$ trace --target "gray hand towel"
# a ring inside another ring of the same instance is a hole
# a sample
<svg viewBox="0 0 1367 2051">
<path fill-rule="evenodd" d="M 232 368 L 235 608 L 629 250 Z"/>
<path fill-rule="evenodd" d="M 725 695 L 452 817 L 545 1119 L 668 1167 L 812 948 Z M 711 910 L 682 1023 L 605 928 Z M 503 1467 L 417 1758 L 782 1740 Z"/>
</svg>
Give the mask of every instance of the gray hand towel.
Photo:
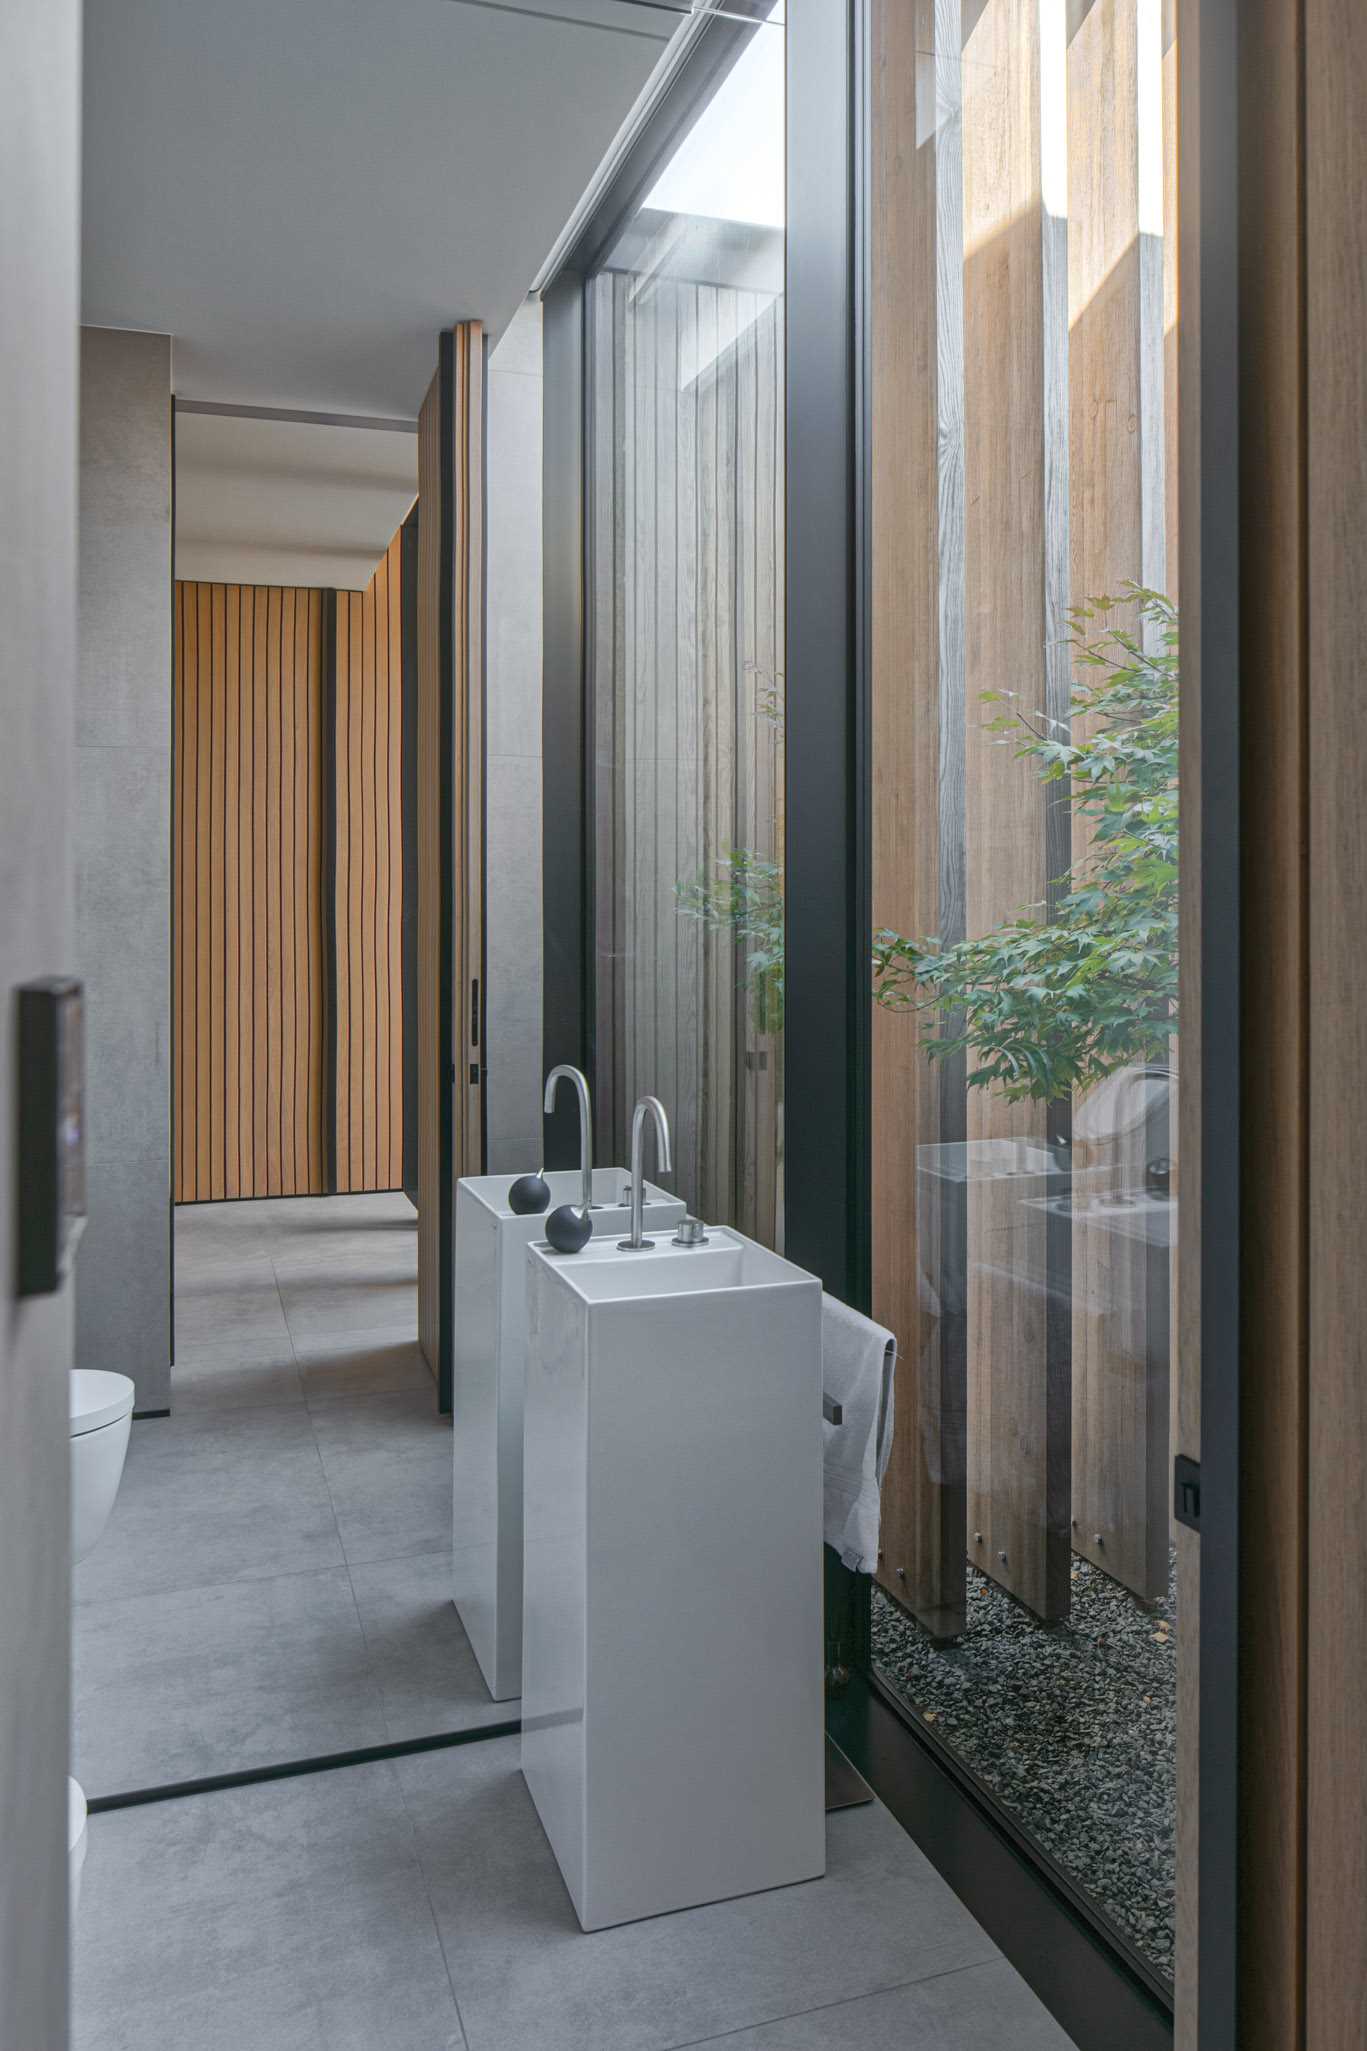
<svg viewBox="0 0 1367 2051">
<path fill-rule="evenodd" d="M 848 1569 L 872 1573 L 876 1567 L 879 1547 L 880 1489 L 890 1455 L 894 1424 L 894 1385 L 897 1344 L 894 1335 L 831 1296 L 823 1295 L 823 1384 L 826 1395 L 842 1407 L 842 1423 L 824 1422 L 824 1535 Z"/>
</svg>

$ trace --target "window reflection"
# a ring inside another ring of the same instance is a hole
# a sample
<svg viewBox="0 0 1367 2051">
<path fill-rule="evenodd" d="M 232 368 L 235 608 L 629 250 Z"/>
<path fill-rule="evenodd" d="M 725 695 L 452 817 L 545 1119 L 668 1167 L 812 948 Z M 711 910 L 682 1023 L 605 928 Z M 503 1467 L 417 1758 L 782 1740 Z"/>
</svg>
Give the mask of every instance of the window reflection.
<svg viewBox="0 0 1367 2051">
<path fill-rule="evenodd" d="M 588 286 L 590 659 L 593 695 L 598 1103 L 612 1126 L 605 1143 L 621 1149 L 634 1102 L 647 1089 L 663 1097 L 675 1128 L 676 1187 L 696 1213 L 777 1244 L 782 1228 L 783 952 L 783 36 L 780 10 L 737 41 L 737 58 Z"/>
</svg>

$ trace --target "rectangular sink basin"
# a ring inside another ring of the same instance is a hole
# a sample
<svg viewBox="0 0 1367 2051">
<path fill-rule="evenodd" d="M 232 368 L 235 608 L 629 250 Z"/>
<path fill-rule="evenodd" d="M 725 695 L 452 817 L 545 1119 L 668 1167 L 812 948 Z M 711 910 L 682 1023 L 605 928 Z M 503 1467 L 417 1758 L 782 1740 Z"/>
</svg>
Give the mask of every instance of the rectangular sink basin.
<svg viewBox="0 0 1367 2051">
<path fill-rule="evenodd" d="M 517 1216 L 506 1204 L 514 1176 L 461 1178 L 456 1194 L 453 1344 L 453 1597 L 490 1693 L 498 1701 L 520 1693 L 522 1618 L 522 1412 L 526 1330 L 526 1247 L 544 1235 L 545 1215 Z M 630 1185 L 627 1170 L 611 1166 L 594 1170 L 594 1230 L 617 1239 L 627 1231 L 630 1213 L 621 1198 Z M 683 1202 L 647 1180 L 645 1216 L 650 1225 L 670 1234 L 686 1210 Z M 548 1173 L 552 1208 L 580 1201 L 582 1181 L 579 1169 Z"/>
<path fill-rule="evenodd" d="M 528 1253 L 529 1324 L 525 1402 L 525 1563 L 522 1760 L 524 1775 L 583 1928 L 593 1929 L 816 1877 L 825 1866 L 822 1610 L 822 1400 L 820 1283 L 738 1233 L 713 1227 L 706 1246 L 623 1253 L 604 1236 L 573 1257 L 534 1244 Z"/>
</svg>

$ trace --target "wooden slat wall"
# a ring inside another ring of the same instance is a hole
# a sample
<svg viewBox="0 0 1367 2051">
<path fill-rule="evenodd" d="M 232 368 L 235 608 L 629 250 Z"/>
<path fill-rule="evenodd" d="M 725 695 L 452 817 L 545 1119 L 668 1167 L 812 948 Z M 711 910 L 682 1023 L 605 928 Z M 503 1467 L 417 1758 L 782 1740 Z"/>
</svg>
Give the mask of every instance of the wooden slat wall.
<svg viewBox="0 0 1367 2051">
<path fill-rule="evenodd" d="M 591 588 L 597 789 L 597 974 L 600 1146 L 624 1160 L 633 1103 L 646 1091 L 660 1095 L 672 1118 L 676 1187 L 697 1213 L 773 1241 L 780 1230 L 782 1039 L 751 1005 L 742 947 L 680 914 L 676 886 L 711 876 L 735 847 L 782 860 L 783 301 L 773 293 L 621 272 L 601 274 L 591 282 L 593 515 Z"/>
<path fill-rule="evenodd" d="M 365 593 L 337 593 L 336 665 L 325 675 L 325 611 L 333 596 L 318 590 L 183 583 L 176 586 L 175 645 L 176 768 L 174 810 L 176 1202 L 385 1189 L 402 1184 L 401 628 L 397 537 Z M 326 954 L 328 838 L 335 833 L 337 988 L 334 999 Z M 335 699 L 338 742 L 331 790 L 326 740 L 328 694 Z M 337 1034 L 337 1097 L 328 1098 L 328 1049 Z M 335 1116 L 337 1181 L 329 1182 L 328 1152 Z"/>
<path fill-rule="evenodd" d="M 1307 497 L 1302 559 L 1307 567 L 1309 693 L 1306 701 L 1308 828 L 1309 1315 L 1302 1386 L 1308 1393 L 1306 1637 L 1306 2051 L 1348 2051 L 1367 2042 L 1367 1442 L 1367 1284 L 1360 1244 L 1367 1197 L 1363 1078 L 1367 1065 L 1367 995 L 1362 934 L 1367 923 L 1367 749 L 1364 745 L 1360 611 L 1367 575 L 1367 230 L 1363 201 L 1367 186 L 1367 19 L 1358 0 L 1305 0 L 1305 392 L 1308 396 Z M 1301 841 L 1287 834 L 1282 840 L 1289 866 Z"/>
<path fill-rule="evenodd" d="M 339 592 L 336 597 L 336 720 L 335 875 L 337 978 L 336 1035 L 336 1188 L 342 1192 L 398 1188 L 402 1182 L 403 1074 L 401 751 L 402 723 L 401 536 L 396 535 L 364 593 Z"/>
<path fill-rule="evenodd" d="M 322 917 L 323 811 L 322 593 L 181 582 L 176 587 L 174 862 L 175 1200 L 181 1201 L 318 1192 L 325 1188 L 323 1062 L 326 1013 Z"/>
<path fill-rule="evenodd" d="M 417 821 L 419 957 L 418 1003 L 419 1181 L 418 1268 L 419 1340 L 429 1366 L 444 1390 L 449 1384 L 454 1186 L 459 1175 L 481 1173 L 484 1152 L 482 1058 L 484 804 L 482 782 L 484 695 L 483 616 L 484 484 L 484 335 L 479 322 L 461 323 L 442 342 L 443 361 L 424 399 L 419 418 L 418 706 Z M 450 924 L 444 922 L 443 895 L 450 894 Z"/>
<path fill-rule="evenodd" d="M 1239 1514 L 1238 2043 L 1252 2051 L 1357 2051 L 1367 2038 L 1367 1389 L 1361 1221 L 1366 1205 L 1361 1077 L 1366 1050 L 1362 933 L 1367 913 L 1367 863 L 1357 595 L 1367 577 L 1367 221 L 1360 202 L 1367 172 L 1361 109 L 1367 94 L 1367 15 L 1346 0 L 1247 0 L 1239 14 L 1239 639 L 1242 1008 Z M 1200 164 L 1202 0 L 1182 0 L 1182 481 L 1185 668 L 1184 743 L 1195 753 L 1202 725 L 1199 406 L 1195 364 L 1203 333 Z M 1179 1544 L 1179 1894 L 1178 2051 L 1198 2051 L 1199 1705 L 1192 1697 L 1201 1541 L 1184 1531 Z M 1200 893 L 1197 822 L 1184 801 L 1183 1182 L 1190 1192 L 1199 1166 L 1201 1068 L 1221 1052 L 1194 1044 Z M 1180 1449 L 1200 1455 L 1200 1241 L 1195 1205 L 1183 1202 Z M 1225 108 L 1228 84 L 1210 88 Z"/>
</svg>

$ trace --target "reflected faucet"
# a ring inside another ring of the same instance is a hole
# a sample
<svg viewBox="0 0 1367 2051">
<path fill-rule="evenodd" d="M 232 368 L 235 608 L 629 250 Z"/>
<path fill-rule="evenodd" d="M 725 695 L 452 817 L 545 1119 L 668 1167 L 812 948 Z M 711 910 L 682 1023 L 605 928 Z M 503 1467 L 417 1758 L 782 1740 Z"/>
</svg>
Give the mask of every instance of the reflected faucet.
<svg viewBox="0 0 1367 2051">
<path fill-rule="evenodd" d="M 657 1143 L 657 1172 L 668 1172 L 672 1167 L 668 1118 L 660 1099 L 648 1094 L 636 1103 L 632 1122 L 630 1167 L 631 1177 L 630 1237 L 619 1242 L 619 1250 L 639 1250 L 655 1243 L 643 1237 L 644 1190 L 645 1186 L 643 1154 L 646 1117 L 648 1113 L 654 1118 Z"/>
<path fill-rule="evenodd" d="M 582 1208 L 586 1218 L 590 1213 L 593 1199 L 592 1120 L 589 1087 L 584 1074 L 577 1068 L 568 1064 L 559 1064 L 551 1070 L 546 1081 L 543 1104 L 543 1112 L 548 1115 L 553 1111 L 558 1085 L 564 1079 L 574 1084 L 579 1103 L 581 1146 Z"/>
</svg>

